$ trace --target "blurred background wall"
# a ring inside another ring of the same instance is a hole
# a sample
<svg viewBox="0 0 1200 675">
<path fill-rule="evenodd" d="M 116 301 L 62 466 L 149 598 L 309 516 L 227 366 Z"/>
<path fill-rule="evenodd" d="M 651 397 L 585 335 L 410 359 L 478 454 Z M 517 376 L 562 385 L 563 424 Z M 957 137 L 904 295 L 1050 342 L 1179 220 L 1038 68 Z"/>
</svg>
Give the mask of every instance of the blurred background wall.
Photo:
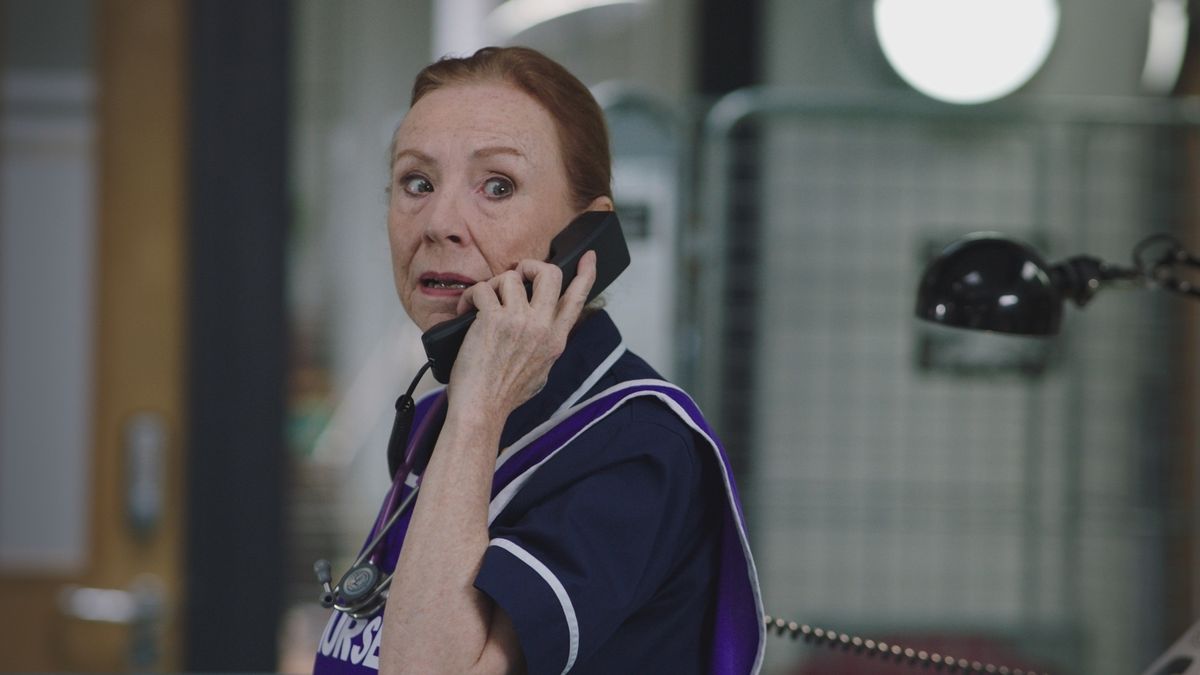
<svg viewBox="0 0 1200 675">
<path fill-rule="evenodd" d="M 13 669 L 307 670 L 327 615 L 317 606 L 311 561 L 326 556 L 341 571 L 360 545 L 386 488 L 384 451 L 395 394 L 422 360 L 417 336 L 394 299 L 385 230 L 386 149 L 417 71 L 432 59 L 490 43 L 528 44 L 561 61 L 591 87 L 610 118 L 616 199 L 635 263 L 607 295 L 628 343 L 696 396 L 730 448 L 742 487 L 768 613 L 962 656 L 1063 673 L 1132 673 L 1144 667 L 1197 618 L 1197 305 L 1159 293 L 1111 290 L 1067 317 L 1063 334 L 1048 341 L 938 331 L 911 318 L 920 269 L 938 248 L 971 231 L 993 230 L 1034 243 L 1051 261 L 1082 252 L 1123 263 L 1142 236 L 1164 230 L 1197 245 L 1197 51 L 1185 19 L 1198 8 L 1172 0 L 1058 0 L 1056 25 L 1045 61 L 1014 92 L 974 105 L 945 103 L 912 90 L 880 46 L 873 0 L 651 0 L 588 3 L 479 0 L 185 2 L 181 0 L 4 0 L 0 156 L 0 580 L 30 610 L 1 627 L 0 668 Z M 905 671 L 771 637 L 766 673 Z M 931 41 L 954 32 L 948 18 L 927 22 Z M 1181 58 L 1149 74 L 1148 61 L 1170 61 L 1173 34 Z"/>
</svg>

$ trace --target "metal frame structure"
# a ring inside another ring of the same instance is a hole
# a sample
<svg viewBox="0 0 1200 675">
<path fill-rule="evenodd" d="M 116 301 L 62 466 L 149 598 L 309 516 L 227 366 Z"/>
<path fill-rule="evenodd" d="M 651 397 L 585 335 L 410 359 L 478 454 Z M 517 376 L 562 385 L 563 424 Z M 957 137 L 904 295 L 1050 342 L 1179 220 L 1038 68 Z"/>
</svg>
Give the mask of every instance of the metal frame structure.
<svg viewBox="0 0 1200 675">
<path fill-rule="evenodd" d="M 1056 169 L 1052 136 L 1067 130 L 1077 181 L 1087 181 L 1092 169 L 1087 165 L 1088 147 L 1097 133 L 1111 128 L 1174 131 L 1189 135 L 1200 133 L 1200 99 L 1158 100 L 1063 98 L 1003 102 L 980 107 L 960 107 L 938 103 L 911 93 L 839 92 L 750 87 L 724 96 L 708 110 L 699 128 L 700 138 L 694 208 L 698 217 L 683 259 L 703 271 L 691 297 L 680 303 L 691 310 L 681 325 L 680 353 L 688 356 L 683 378 L 706 410 L 721 411 L 724 397 L 755 396 L 754 391 L 731 392 L 726 385 L 728 358 L 737 347 L 730 342 L 730 258 L 733 197 L 730 185 L 739 132 L 776 121 L 837 120 L 901 121 L 942 125 L 1020 126 L 1035 129 L 1039 136 L 1034 182 L 1045 185 Z M 1064 471 L 1060 485 L 1048 486 L 1038 476 L 1040 460 L 1049 449 L 1044 431 L 1048 395 L 1043 387 L 1033 387 L 1026 398 L 1023 465 L 1024 503 L 1034 505 L 1061 498 L 1061 535 L 1069 544 L 1063 547 L 1062 570 L 1077 570 L 1084 561 L 1085 507 L 1083 477 L 1088 465 L 1083 446 L 1085 436 L 1084 367 L 1077 359 L 1061 358 L 1067 388 L 1062 419 Z M 1040 579 L 1044 514 L 1032 506 L 1023 510 L 1023 605 L 1033 617 L 1040 602 L 1039 589 L 1055 587 L 1072 625 L 1048 627 L 1072 643 L 1063 658 L 1076 663 L 1085 658 L 1084 603 L 1079 578 Z M 1190 531 L 1195 529 L 1195 513 L 1175 515 L 1138 512 L 1121 517 L 1133 529 L 1161 530 L 1160 518 Z M 1031 220 L 1043 228 L 1052 217 L 1046 195 L 1039 193 Z M 1134 640 L 1170 636 L 1178 628 L 1160 625 L 1144 629 Z M 724 418 L 717 412 L 717 424 L 722 433 L 752 421 Z M 733 430 L 733 437 L 750 439 L 749 455 L 755 456 L 759 442 L 749 429 Z M 1073 239 L 1087 242 L 1086 223 L 1076 223 Z M 1084 202 L 1088 196 L 1080 189 L 1075 198 Z M 1079 202 L 1077 212 L 1087 213 L 1087 205 Z M 1149 653 L 1158 653 L 1154 644 L 1143 647 Z"/>
</svg>

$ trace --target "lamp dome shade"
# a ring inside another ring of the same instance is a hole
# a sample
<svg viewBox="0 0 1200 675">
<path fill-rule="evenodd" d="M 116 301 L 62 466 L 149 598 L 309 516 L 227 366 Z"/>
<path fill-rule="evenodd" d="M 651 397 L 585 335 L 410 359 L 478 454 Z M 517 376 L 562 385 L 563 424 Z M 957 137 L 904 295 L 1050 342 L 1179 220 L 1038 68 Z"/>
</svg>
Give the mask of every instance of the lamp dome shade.
<svg viewBox="0 0 1200 675">
<path fill-rule="evenodd" d="M 1032 248 L 1024 244 L 994 235 L 975 235 L 950 244 L 926 267 L 917 292 L 916 315 L 920 318 L 948 326 L 1025 335 L 1049 335 L 1057 333 L 1061 321 L 1062 298 L 1052 279 L 1050 267 Z"/>
</svg>

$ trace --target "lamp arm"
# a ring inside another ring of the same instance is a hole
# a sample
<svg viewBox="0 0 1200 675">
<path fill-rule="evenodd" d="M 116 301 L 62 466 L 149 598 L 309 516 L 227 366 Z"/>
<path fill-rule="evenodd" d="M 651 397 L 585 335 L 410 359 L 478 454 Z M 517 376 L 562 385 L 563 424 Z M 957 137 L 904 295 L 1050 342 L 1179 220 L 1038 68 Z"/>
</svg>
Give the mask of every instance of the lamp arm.
<svg viewBox="0 0 1200 675">
<path fill-rule="evenodd" d="M 1145 277 L 1141 270 L 1112 264 L 1091 256 L 1075 256 L 1054 265 L 1049 270 L 1054 285 L 1061 290 L 1064 296 L 1071 299 L 1078 306 L 1083 308 L 1101 288 L 1115 283 L 1141 279 Z"/>
<path fill-rule="evenodd" d="M 1200 269 L 1200 258 L 1190 252 L 1173 236 L 1165 234 L 1155 234 L 1141 241 L 1135 248 L 1133 254 L 1135 266 L 1146 279 L 1148 283 L 1178 294 L 1200 299 L 1200 286 L 1179 276 L 1178 272 L 1182 269 Z M 1163 252 L 1148 265 L 1145 260 L 1147 249 L 1156 245 L 1165 245 Z"/>
</svg>

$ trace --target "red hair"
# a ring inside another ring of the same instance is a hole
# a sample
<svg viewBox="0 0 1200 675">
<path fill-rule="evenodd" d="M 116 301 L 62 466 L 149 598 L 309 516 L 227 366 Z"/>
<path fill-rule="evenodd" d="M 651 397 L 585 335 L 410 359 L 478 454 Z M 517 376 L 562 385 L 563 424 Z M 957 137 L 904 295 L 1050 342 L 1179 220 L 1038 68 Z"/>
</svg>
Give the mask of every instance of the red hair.
<svg viewBox="0 0 1200 675">
<path fill-rule="evenodd" d="M 561 155 L 574 208 L 582 210 L 598 197 L 612 198 L 611 181 L 611 159 L 607 128 L 602 110 L 586 86 L 562 66 L 538 51 L 525 47 L 484 47 L 468 57 L 444 58 L 425 67 L 417 76 L 412 89 L 411 105 L 415 105 L 425 94 L 448 85 L 503 81 L 514 86 L 534 99 L 550 114 L 556 125 Z"/>
</svg>

